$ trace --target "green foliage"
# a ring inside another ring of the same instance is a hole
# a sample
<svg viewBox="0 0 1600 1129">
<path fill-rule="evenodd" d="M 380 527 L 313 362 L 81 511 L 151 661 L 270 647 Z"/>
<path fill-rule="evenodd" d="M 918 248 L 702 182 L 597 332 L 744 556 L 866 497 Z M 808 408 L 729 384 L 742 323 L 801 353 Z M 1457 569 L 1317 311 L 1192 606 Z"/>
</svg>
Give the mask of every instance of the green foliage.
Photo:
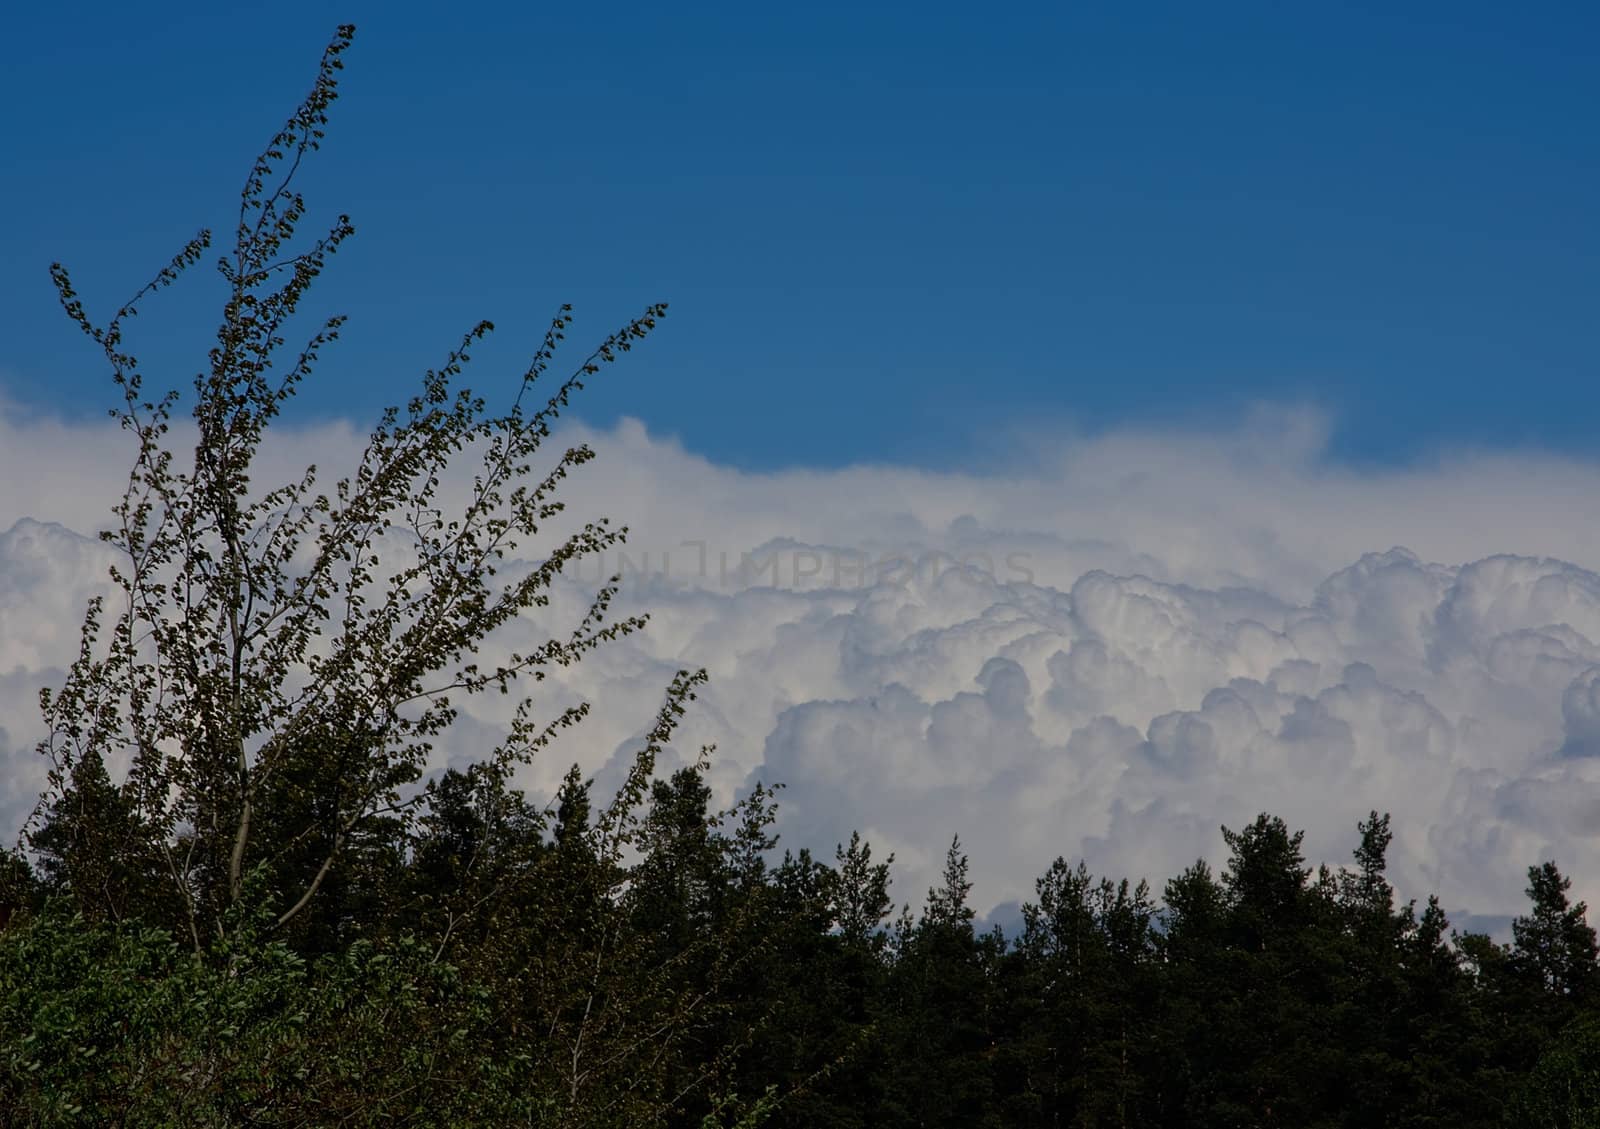
<svg viewBox="0 0 1600 1129">
<path fill-rule="evenodd" d="M 458 384 L 490 323 L 473 326 L 405 404 L 385 411 L 353 468 L 331 481 L 315 465 L 287 482 L 262 482 L 258 458 L 271 426 L 344 324 L 334 316 L 289 347 L 289 330 L 309 291 L 355 228 L 343 215 L 310 241 L 298 234 L 310 213 L 295 178 L 323 141 L 354 28 L 341 26 L 324 53 L 310 92 L 250 168 L 220 272 L 226 291 L 217 332 L 192 389 L 193 447 L 173 438 L 180 393 L 151 391 L 123 332 L 148 297 L 177 282 L 212 246 L 204 230 L 103 323 L 91 317 L 64 266 L 51 271 L 65 313 L 101 349 L 121 401 L 113 413 L 134 442 L 128 485 L 102 538 L 115 552 L 114 599 L 89 604 L 78 656 L 58 691 L 42 695 L 50 787 L 3 868 L 4 948 L 7 1094 L 39 1124 L 61 1117 L 179 1124 L 654 1124 L 699 1098 L 745 1038 L 715 1025 L 730 972 L 764 941 L 756 918 L 722 908 L 728 874 L 759 887 L 771 802 L 761 793 L 736 810 L 741 835 L 723 838 L 696 777 L 655 781 L 655 767 L 705 673 L 678 672 L 615 797 L 595 806 L 574 769 L 552 821 L 512 786 L 513 774 L 589 713 L 584 703 L 542 722 L 524 697 L 503 740 L 462 769 L 422 782 L 433 743 L 455 720 L 461 695 L 519 692 L 646 622 L 610 614 L 619 578 L 603 583 L 577 617 L 493 664 L 481 658 L 503 627 L 549 612 L 551 588 L 565 568 L 620 544 L 627 530 L 567 514 L 558 488 L 595 455 L 585 444 L 547 453 L 554 425 L 583 384 L 653 331 L 666 309 L 657 303 L 606 339 L 551 388 L 548 373 L 572 320 L 564 306 L 499 407 Z"/>
<path fill-rule="evenodd" d="M 1506 1124 L 1536 1129 L 1600 1129 L 1600 1014 L 1592 1014 L 1574 1022 L 1561 1032 L 1545 1050 L 1510 1106 Z"/>
<path fill-rule="evenodd" d="M 1596 976 L 1597 941 L 1595 929 L 1586 922 L 1586 906 L 1581 902 L 1573 906 L 1566 895 L 1571 883 L 1551 860 L 1529 869 L 1528 895 L 1532 904 L 1531 913 L 1513 921 L 1514 960 L 1549 995 L 1579 1007 L 1600 997 L 1600 983 Z"/>
<path fill-rule="evenodd" d="M 892 854 L 882 863 L 873 863 L 870 845 L 861 840 L 859 833 L 852 833 L 848 849 L 841 844 L 836 851 L 838 883 L 836 899 L 838 924 L 841 935 L 848 943 L 879 952 L 887 938 L 882 928 L 894 908 L 889 895 L 890 867 L 895 859 Z"/>
<path fill-rule="evenodd" d="M 1268 817 L 1233 837 L 1234 855 L 1219 883 L 1202 863 L 1169 882 L 1159 912 L 1144 885 L 1095 877 L 1059 858 L 1039 880 L 1017 939 L 975 932 L 958 842 L 924 912 L 884 941 L 888 875 L 857 836 L 830 869 L 803 851 L 770 864 L 772 803 L 764 788 L 727 812 L 713 812 L 698 768 L 648 784 L 649 803 L 625 816 L 614 803 L 595 814 L 575 773 L 563 787 L 554 825 L 503 784 L 466 772 L 436 780 L 387 906 L 355 921 L 354 937 L 308 956 L 280 926 L 266 865 L 246 875 L 246 896 L 202 953 L 147 924 L 67 915 L 60 900 L 21 910 L 0 937 L 0 1105 L 16 1124 L 378 1125 L 719 1126 L 1395 1126 L 1592 1125 L 1600 1069 L 1596 1015 L 1528 970 L 1530 927 L 1544 913 L 1568 939 L 1587 937 L 1582 907 L 1565 904 L 1560 876 L 1529 888 L 1536 903 L 1512 947 L 1450 930 L 1437 902 L 1394 909 L 1368 821 L 1354 871 L 1311 878 L 1286 827 Z M 1564 965 L 1581 980 L 1593 962 Z"/>
<path fill-rule="evenodd" d="M 435 964 L 415 941 L 380 947 L 359 943 L 338 956 L 307 963 L 281 941 L 263 941 L 256 930 L 263 923 L 245 924 L 200 958 L 162 930 L 145 926 L 99 924 L 50 912 L 6 933 L 0 952 L 0 1107 L 11 1112 L 7 1124 L 44 1126 L 68 1123 L 206 1125 L 389 1124 L 456 1125 L 481 1113 L 466 1093 L 494 1094 L 502 1079 L 475 1051 L 490 1014 L 483 990 L 467 986 L 450 965 Z"/>
<path fill-rule="evenodd" d="M 538 404 L 534 398 L 572 319 L 564 306 L 501 409 L 456 383 L 491 323 L 474 326 L 404 406 L 386 410 L 353 469 L 329 485 L 315 465 L 287 483 L 262 483 L 255 464 L 268 430 L 344 323 L 331 317 L 290 351 L 286 334 L 308 291 L 355 229 L 344 215 L 309 243 L 297 238 L 308 209 L 294 182 L 305 160 L 320 147 L 354 28 L 345 27 L 329 43 L 310 94 L 257 159 L 244 185 L 231 250 L 216 263 L 228 290 L 215 340 L 192 391 L 196 442 L 188 465 L 170 435 L 179 393 L 151 394 L 123 331 L 146 297 L 174 283 L 207 252 L 213 237 L 204 231 L 102 325 L 91 319 L 63 266 L 51 268 L 64 310 L 101 349 L 123 403 L 113 413 L 135 440 L 133 468 L 104 540 L 117 552 L 114 604 L 91 603 L 78 656 L 59 691 L 43 695 L 52 798 L 29 829 L 30 846 L 70 871 L 98 865 L 108 872 L 63 886 L 87 915 L 117 917 L 154 882 L 166 924 L 198 951 L 243 897 L 245 872 L 264 862 L 281 897 L 279 924 L 291 922 L 414 818 L 416 784 L 434 741 L 455 720 L 458 696 L 519 689 L 644 625 L 642 617 L 610 618 L 616 577 L 596 592 L 586 612 L 539 644 L 483 666 L 478 647 L 526 612 L 548 607 L 550 586 L 565 567 L 618 545 L 626 533 L 601 519 L 572 523 L 556 491 L 595 454 L 578 444 L 536 466 L 554 423 L 587 379 L 650 333 L 666 310 L 657 304 L 608 337 Z M 141 868 L 137 876 L 116 875 L 84 856 L 90 835 L 62 821 L 68 797 L 117 814 L 140 850 L 118 852 Z M 525 699 L 506 740 L 485 755 L 486 768 L 503 777 L 588 713 L 579 705 L 540 725 Z M 559 520 L 568 525 L 528 568 L 507 568 Z M 128 765 L 113 797 L 92 776 L 111 763 Z M 339 933 L 327 919 L 311 930 L 328 941 Z M 43 823 L 62 833 L 52 846 Z"/>
</svg>

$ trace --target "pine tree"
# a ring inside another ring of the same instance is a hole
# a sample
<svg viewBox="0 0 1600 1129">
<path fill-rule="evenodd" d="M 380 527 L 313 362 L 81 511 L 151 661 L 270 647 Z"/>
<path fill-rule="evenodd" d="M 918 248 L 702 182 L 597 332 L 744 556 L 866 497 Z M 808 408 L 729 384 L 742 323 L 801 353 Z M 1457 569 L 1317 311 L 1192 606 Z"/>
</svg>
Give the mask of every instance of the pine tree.
<svg viewBox="0 0 1600 1129">
<path fill-rule="evenodd" d="M 1143 1123 L 1149 1117 L 1140 1076 L 1145 1069 L 1153 1019 L 1154 909 L 1146 883 L 1094 881 L 1081 861 L 1075 870 L 1059 857 L 1036 883 L 1038 901 L 1024 906 L 1024 929 L 1019 945 L 1039 997 L 1032 1083 L 1040 1098 L 1038 1116 L 1043 1124 L 1126 1125 Z"/>
<path fill-rule="evenodd" d="M 889 892 L 890 868 L 894 861 L 892 853 L 881 863 L 873 863 L 871 846 L 862 840 L 858 832 L 852 832 L 849 848 L 839 845 L 836 849 L 836 868 L 837 880 L 834 915 L 842 938 L 849 944 L 878 952 L 888 940 L 883 928 L 894 908 Z"/>
<path fill-rule="evenodd" d="M 1225 1034 L 1237 1007 L 1228 950 L 1226 895 L 1206 862 L 1202 858 L 1166 883 L 1163 893 L 1162 927 L 1156 943 L 1162 970 L 1154 1050 L 1168 1066 L 1158 1074 L 1155 1123 L 1171 1126 L 1205 1126 L 1217 1123 L 1213 1112 L 1234 1068 Z"/>
<path fill-rule="evenodd" d="M 886 1126 L 980 1126 L 991 1123 L 994 1116 L 988 1060 L 993 1048 L 990 990 L 995 953 L 992 944 L 982 944 L 974 931 L 975 914 L 968 902 L 971 886 L 968 860 L 955 836 L 948 850 L 940 883 L 929 891 L 925 908 L 913 926 L 903 929 L 887 989 L 889 1005 L 885 1021 L 886 1053 L 883 1105 L 871 1120 Z"/>
<path fill-rule="evenodd" d="M 1219 1061 L 1213 1061 L 1208 1117 L 1224 1124 L 1234 1118 L 1252 1124 L 1310 1126 L 1325 1122 L 1332 1104 L 1331 1085 L 1340 1074 L 1327 1036 L 1338 929 L 1332 914 L 1332 877 L 1324 873 L 1313 886 L 1302 853 L 1303 832 L 1291 833 L 1281 819 L 1263 814 L 1241 832 L 1222 830 L 1231 853 L 1222 881 L 1226 907 L 1224 933 L 1228 941 L 1219 969 L 1224 989 L 1212 1037 L 1217 1043 Z"/>
<path fill-rule="evenodd" d="M 1513 959 L 1551 996 L 1577 1009 L 1597 1000 L 1598 976 L 1596 931 L 1586 920 L 1586 903 L 1569 904 L 1570 879 L 1562 875 L 1555 862 L 1549 861 L 1529 869 L 1528 895 L 1532 903 L 1531 913 L 1513 920 Z"/>
<path fill-rule="evenodd" d="M 156 908 L 150 903 L 164 892 L 151 877 L 156 863 L 135 809 L 119 786 L 113 783 L 98 752 L 90 752 L 73 763 L 69 779 L 45 810 L 29 842 L 38 859 L 40 876 L 46 889 L 69 898 L 88 919 L 117 922 Z"/>
</svg>

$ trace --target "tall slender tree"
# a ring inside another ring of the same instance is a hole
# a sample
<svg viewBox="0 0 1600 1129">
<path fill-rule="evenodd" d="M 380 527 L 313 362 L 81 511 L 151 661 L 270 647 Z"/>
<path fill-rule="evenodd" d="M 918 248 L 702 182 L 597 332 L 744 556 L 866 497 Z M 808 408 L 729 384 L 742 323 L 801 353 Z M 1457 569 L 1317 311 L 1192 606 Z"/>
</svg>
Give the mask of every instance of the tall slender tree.
<svg viewBox="0 0 1600 1129">
<path fill-rule="evenodd" d="M 1532 904 L 1530 912 L 1513 921 L 1513 958 L 1547 994 L 1575 1008 L 1597 1001 L 1600 996 L 1600 970 L 1596 932 L 1586 919 L 1587 905 L 1581 901 L 1573 905 L 1567 895 L 1572 883 L 1551 860 L 1529 869 L 1527 894 Z"/>
<path fill-rule="evenodd" d="M 179 929 L 197 950 L 228 929 L 229 911 L 252 895 L 272 899 L 280 927 L 304 915 L 388 821 L 414 817 L 417 783 L 434 741 L 455 721 L 462 695 L 518 691 L 644 624 L 642 616 L 612 617 L 617 578 L 599 586 L 586 610 L 533 646 L 515 644 L 500 661 L 484 662 L 484 642 L 548 603 L 561 570 L 617 545 L 627 532 L 600 519 L 571 521 L 557 493 L 561 483 L 595 456 L 585 444 L 546 453 L 554 424 L 586 380 L 650 333 L 666 310 L 653 303 L 546 390 L 547 372 L 572 320 L 563 306 L 526 369 L 494 406 L 457 383 L 491 323 L 474 325 L 404 405 L 386 410 L 350 471 L 332 481 L 315 466 L 284 482 L 263 481 L 258 459 L 269 430 L 345 324 L 336 315 L 289 344 L 290 328 L 312 287 L 355 229 L 342 214 L 311 240 L 299 236 L 309 212 L 297 176 L 321 144 L 354 28 L 342 26 L 326 49 L 310 92 L 250 167 L 226 250 L 215 262 L 227 291 L 214 341 L 192 386 L 193 448 L 177 443 L 178 391 L 152 391 L 124 333 L 145 302 L 204 259 L 214 239 L 204 230 L 104 322 L 92 318 L 64 266 L 51 267 L 64 311 L 101 350 L 122 403 L 114 412 L 134 445 L 128 485 L 102 538 L 116 553 L 112 597 L 90 603 L 78 655 L 59 690 L 43 695 L 50 788 L 26 836 L 41 851 L 43 824 L 89 765 L 105 764 L 143 849 Z M 505 741 L 485 754 L 491 772 L 504 775 L 586 714 L 580 705 L 541 723 L 525 698 Z M 127 891 L 77 880 L 71 893 L 86 909 L 113 912 Z M 246 877 L 265 865 L 271 880 L 251 886 Z"/>
</svg>

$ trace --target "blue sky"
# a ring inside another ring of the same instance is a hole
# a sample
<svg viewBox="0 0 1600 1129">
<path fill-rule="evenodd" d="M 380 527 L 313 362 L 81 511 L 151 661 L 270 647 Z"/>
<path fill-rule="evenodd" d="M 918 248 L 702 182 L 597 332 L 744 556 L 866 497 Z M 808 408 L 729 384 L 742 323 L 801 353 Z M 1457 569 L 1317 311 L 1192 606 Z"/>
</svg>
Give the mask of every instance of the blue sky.
<svg viewBox="0 0 1600 1129">
<path fill-rule="evenodd" d="M 1322 406 L 1335 419 L 1334 455 L 1357 463 L 1399 464 L 1459 445 L 1593 451 L 1600 414 L 1600 131 L 1595 9 L 1577 5 L 1012 5 L 982 16 L 971 5 L 507 5 L 497 12 L 431 5 L 146 6 L 92 4 L 8 12 L 0 53 L 7 156 L 0 198 L 0 395 L 25 407 L 78 416 L 104 407 L 107 387 L 90 348 L 56 311 L 45 268 L 60 257 L 97 310 L 125 296 L 199 225 L 223 226 L 248 161 L 305 89 L 327 33 L 343 18 L 360 27 L 328 146 L 304 181 L 315 215 L 350 211 L 359 231 L 319 294 L 354 321 L 296 411 L 303 417 L 371 417 L 480 316 L 501 326 L 471 383 L 486 390 L 511 376 L 559 301 L 579 306 L 577 345 L 654 299 L 673 304 L 659 336 L 591 391 L 580 414 L 601 426 L 627 414 L 713 458 L 751 469 L 880 461 L 949 468 L 1005 462 L 1010 441 L 1139 424 L 1224 423 L 1258 401 Z M 211 323 L 211 284 L 201 278 L 140 318 L 147 356 L 191 372 Z"/>
<path fill-rule="evenodd" d="M 94 351 L 57 310 L 46 268 L 62 259 L 102 317 L 202 225 L 227 228 L 246 166 L 302 95 L 336 23 L 360 26 L 328 144 L 301 181 L 317 219 L 349 211 L 359 229 L 317 289 L 312 310 L 353 316 L 263 461 L 262 484 L 318 460 L 330 476 L 347 466 L 359 430 L 484 316 L 501 326 L 469 375 L 479 391 L 509 390 L 555 307 L 573 301 L 580 347 L 655 300 L 672 303 L 661 331 L 578 403 L 602 458 L 562 488 L 574 515 L 606 514 L 631 528 L 625 595 L 653 624 L 550 690 L 620 704 L 525 782 L 549 795 L 572 757 L 597 773 L 648 723 L 673 670 L 705 662 L 714 680 L 687 722 L 683 748 L 718 747 L 713 784 L 728 798 L 758 779 L 785 781 L 785 842 L 825 851 L 856 825 L 902 860 L 905 899 L 934 882 L 950 829 L 971 845 L 982 907 L 1029 895 L 1026 881 L 1059 852 L 1111 874 L 1172 874 L 1264 808 L 1309 829 L 1310 858 L 1344 861 L 1357 818 L 1393 807 L 1397 882 L 1472 914 L 1517 912 L 1529 861 L 1556 856 L 1600 904 L 1600 843 L 1584 800 L 1599 786 L 1600 680 L 1600 333 L 1599 10 L 1591 6 L 1159 4 L 675 5 L 127 4 L 12 5 L 0 25 L 0 686 L 0 825 L 36 796 L 33 704 L 74 652 L 78 613 L 104 573 L 103 546 L 77 537 L 102 523 L 131 457 L 101 416 L 111 389 Z M 184 384 L 210 343 L 219 282 L 204 268 L 145 308 L 133 336 L 156 378 Z M 977 573 L 836 579 L 839 560 L 978 560 Z M 506 718 L 491 703 L 465 716 L 448 756 L 473 756 Z M 619 555 L 585 565 L 575 584 L 626 568 Z M 741 579 L 745 553 L 777 563 Z"/>
</svg>

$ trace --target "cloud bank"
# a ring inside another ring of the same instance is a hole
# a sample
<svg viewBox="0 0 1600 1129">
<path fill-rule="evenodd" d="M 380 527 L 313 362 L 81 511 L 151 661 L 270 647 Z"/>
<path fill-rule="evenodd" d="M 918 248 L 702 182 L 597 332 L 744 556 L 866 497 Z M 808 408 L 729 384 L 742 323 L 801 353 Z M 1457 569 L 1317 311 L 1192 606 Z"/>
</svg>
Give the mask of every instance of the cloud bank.
<svg viewBox="0 0 1600 1129">
<path fill-rule="evenodd" d="M 1437 892 L 1455 912 L 1494 916 L 1520 911 L 1526 866 L 1554 856 L 1585 898 L 1600 902 L 1600 571 L 1600 464 L 1524 453 L 1457 453 L 1398 469 L 1359 472 L 1326 459 L 1324 422 L 1312 412 L 1263 411 L 1224 431 L 1127 432 L 1021 444 L 1007 464 L 971 474 L 876 466 L 755 474 L 715 465 L 629 422 L 609 432 L 568 431 L 601 451 L 565 495 L 575 515 L 606 514 L 631 526 L 630 550 L 563 578 L 561 595 L 575 604 L 602 575 L 623 571 L 628 608 L 652 611 L 651 627 L 577 667 L 549 689 L 551 709 L 582 696 L 597 702 L 596 716 L 524 781 L 546 794 L 575 759 L 604 785 L 615 777 L 677 667 L 706 665 L 713 677 L 681 737 L 683 755 L 715 742 L 714 785 L 726 800 L 760 780 L 783 783 L 783 839 L 827 853 L 854 828 L 898 857 L 896 896 L 919 902 L 955 832 L 970 848 L 979 910 L 1030 897 L 1032 879 L 1059 853 L 1114 875 L 1169 877 L 1198 856 L 1221 859 L 1219 824 L 1238 825 L 1267 809 L 1306 829 L 1310 858 L 1347 861 L 1358 821 L 1370 808 L 1394 813 L 1393 877 L 1406 896 Z M 61 679 L 86 597 L 102 582 L 108 557 L 92 538 L 120 484 L 130 451 L 117 430 L 0 412 L 0 819 L 14 827 L 38 793 L 36 690 Z M 337 470 L 359 447 L 348 426 L 286 428 L 266 457 L 283 474 L 314 460 Z M 462 726 L 438 752 L 440 765 L 482 751 L 509 717 L 505 702 L 468 700 Z"/>
</svg>

